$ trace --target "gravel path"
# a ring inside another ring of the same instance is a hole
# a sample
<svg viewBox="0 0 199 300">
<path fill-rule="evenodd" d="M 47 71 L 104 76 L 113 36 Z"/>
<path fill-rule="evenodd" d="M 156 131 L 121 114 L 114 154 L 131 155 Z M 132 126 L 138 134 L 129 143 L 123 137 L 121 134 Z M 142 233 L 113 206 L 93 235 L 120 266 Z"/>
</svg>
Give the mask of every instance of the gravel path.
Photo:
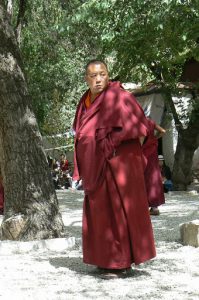
<svg viewBox="0 0 199 300">
<path fill-rule="evenodd" d="M 157 257 L 153 260 L 135 267 L 132 266 L 133 271 L 131 276 L 125 279 L 105 280 L 99 278 L 95 267 L 86 265 L 82 263 L 81 243 L 81 223 L 83 194 L 80 192 L 65 191 L 57 191 L 64 223 L 70 235 L 70 239 L 57 239 L 44 241 L 24 242 L 12 242 L 8 241 L 0 242 L 0 281 L 1 285 L 0 294 L 0 299 L 31 300 L 66 300 L 101 299 L 105 300 L 110 299 L 135 299 L 148 300 L 152 299 L 171 300 L 199 300 L 199 248 L 195 248 L 188 246 L 183 246 L 180 242 L 179 224 L 197 219 L 199 219 L 199 194 L 193 191 L 187 192 L 173 192 L 166 196 L 166 204 L 160 208 L 161 212 L 160 216 L 152 217 L 157 249 Z"/>
</svg>

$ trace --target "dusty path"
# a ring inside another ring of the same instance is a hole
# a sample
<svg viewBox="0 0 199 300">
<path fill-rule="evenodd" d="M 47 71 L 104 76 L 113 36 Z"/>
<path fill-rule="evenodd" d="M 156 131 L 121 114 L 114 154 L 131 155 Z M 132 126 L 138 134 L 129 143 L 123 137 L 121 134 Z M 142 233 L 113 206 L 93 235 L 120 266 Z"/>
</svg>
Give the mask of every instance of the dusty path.
<svg viewBox="0 0 199 300">
<path fill-rule="evenodd" d="M 82 264 L 81 241 L 81 227 L 82 205 L 83 194 L 79 193 L 74 193 L 67 191 L 57 191 L 64 223 L 71 237 L 67 240 L 61 239 L 50 241 L 40 241 L 24 243 L 20 242 L 0 242 L 0 299 L 31 300 L 46 300 L 101 299 L 105 300 L 112 299 L 128 299 L 149 300 L 153 299 L 170 300 L 199 300 L 199 248 L 184 246 L 180 243 L 179 224 L 195 219 L 199 219 L 199 196 L 197 193 L 183 192 L 173 192 L 169 195 L 166 195 L 166 204 L 161 207 L 161 214 L 157 217 L 152 217 L 158 255 L 155 259 L 137 267 L 132 266 L 133 272 L 131 277 L 124 279 L 118 279 L 106 281 L 99 278 L 95 268 Z"/>
</svg>

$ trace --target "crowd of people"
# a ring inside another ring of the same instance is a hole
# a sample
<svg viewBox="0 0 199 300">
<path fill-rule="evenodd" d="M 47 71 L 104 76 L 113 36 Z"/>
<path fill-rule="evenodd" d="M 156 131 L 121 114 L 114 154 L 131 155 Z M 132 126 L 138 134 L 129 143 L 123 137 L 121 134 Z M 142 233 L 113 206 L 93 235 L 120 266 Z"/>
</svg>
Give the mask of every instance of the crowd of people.
<svg viewBox="0 0 199 300">
<path fill-rule="evenodd" d="M 64 153 L 60 155 L 60 159 L 58 160 L 49 156 L 50 155 L 47 156 L 49 168 L 50 168 L 51 173 L 55 189 L 74 189 L 81 190 L 82 188 L 81 180 L 73 180 L 72 176 L 73 174 L 73 164 L 69 162 L 66 156 Z"/>
</svg>

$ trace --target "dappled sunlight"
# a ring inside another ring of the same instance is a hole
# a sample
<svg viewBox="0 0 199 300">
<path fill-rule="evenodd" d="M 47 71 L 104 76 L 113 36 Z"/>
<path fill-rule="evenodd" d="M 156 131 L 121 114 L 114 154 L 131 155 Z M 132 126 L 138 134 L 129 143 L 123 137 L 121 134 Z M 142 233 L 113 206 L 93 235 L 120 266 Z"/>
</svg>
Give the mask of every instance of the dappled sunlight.
<svg viewBox="0 0 199 300">
<path fill-rule="evenodd" d="M 25 112 L 22 119 L 20 120 L 23 125 L 37 126 L 37 121 L 35 116 L 28 106 L 27 107 L 26 105 Z"/>
<path fill-rule="evenodd" d="M 160 215 L 152 218 L 153 227 L 155 232 L 155 238 L 157 253 L 157 257 L 138 266 L 132 265 L 132 272 L 131 276 L 125 279 L 121 279 L 105 281 L 99 278 L 99 271 L 95 267 L 84 264 L 82 260 L 81 233 L 82 198 L 77 194 L 64 191 L 56 194 L 61 195 L 60 199 L 62 216 L 69 220 L 66 230 L 75 237 L 75 243 L 72 247 L 63 249 L 62 245 L 56 247 L 56 240 L 52 250 L 38 248 L 27 253 L 20 252 L 16 253 L 15 252 L 9 253 L 6 248 L 5 252 L 1 254 L 1 283 L 4 288 L 1 292 L 2 298 L 11 299 L 14 294 L 16 299 L 27 299 L 34 296 L 34 299 L 57 299 L 61 300 L 70 299 L 102 299 L 106 300 L 113 299 L 160 299 L 164 300 L 171 299 L 179 300 L 184 299 L 198 299 L 199 255 L 198 248 L 181 245 L 179 238 L 179 223 L 192 220 L 192 214 L 196 212 L 198 203 L 198 199 L 187 193 L 175 193 L 174 191 L 172 195 L 166 195 L 166 204 L 160 207 Z M 0 243 L 3 245 L 6 241 Z"/>
<path fill-rule="evenodd" d="M 160 215 L 156 217 L 152 215 L 152 222 L 154 230 L 155 239 L 159 241 L 164 241 L 173 242 L 175 241 L 180 242 L 180 230 L 179 226 L 183 223 L 189 222 L 199 217 L 199 201 L 198 196 L 192 195 L 186 192 L 173 192 L 166 195 L 166 203 L 160 207 Z"/>
<path fill-rule="evenodd" d="M 75 210 L 69 209 L 71 210 L 63 211 L 62 216 L 63 219 L 67 221 L 65 222 L 67 222 L 69 226 L 70 223 L 70 220 L 77 220 L 75 221 L 81 220 L 82 214 L 82 210 L 78 210 L 74 211 Z M 67 225 L 67 224 L 63 223 L 66 225 Z"/>
</svg>

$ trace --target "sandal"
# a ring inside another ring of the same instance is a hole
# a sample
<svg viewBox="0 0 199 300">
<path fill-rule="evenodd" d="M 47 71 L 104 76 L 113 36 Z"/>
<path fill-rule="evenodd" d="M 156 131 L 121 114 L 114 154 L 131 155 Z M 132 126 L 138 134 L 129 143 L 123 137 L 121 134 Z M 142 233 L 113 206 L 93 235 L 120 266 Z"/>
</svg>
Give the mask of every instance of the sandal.
<svg viewBox="0 0 199 300">
<path fill-rule="evenodd" d="M 152 215 L 156 216 L 160 215 L 160 212 L 158 208 L 152 207 L 150 210 L 150 215 Z"/>
<path fill-rule="evenodd" d="M 99 277 L 106 280 L 113 279 L 125 278 L 129 276 L 131 273 L 131 268 L 127 268 L 129 269 L 116 269 L 108 270 L 108 269 L 100 274 Z"/>
</svg>

